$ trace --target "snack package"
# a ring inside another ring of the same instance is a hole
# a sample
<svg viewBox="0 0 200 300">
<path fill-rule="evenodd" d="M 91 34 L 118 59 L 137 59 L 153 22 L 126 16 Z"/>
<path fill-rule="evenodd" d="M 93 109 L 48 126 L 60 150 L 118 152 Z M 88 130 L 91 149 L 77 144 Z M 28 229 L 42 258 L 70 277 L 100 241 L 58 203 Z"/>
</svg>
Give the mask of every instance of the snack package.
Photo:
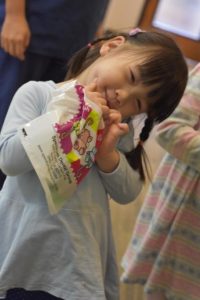
<svg viewBox="0 0 200 300">
<path fill-rule="evenodd" d="M 95 154 L 102 140 L 104 127 L 101 110 L 95 103 L 86 98 L 84 91 L 84 87 L 76 83 L 76 81 L 71 81 L 56 89 L 52 100 L 48 105 L 46 113 L 26 124 L 20 130 L 20 135 L 22 144 L 39 178 L 45 192 L 50 214 L 58 213 L 65 203 L 74 192 L 81 181 L 87 174 L 95 161 Z"/>
</svg>

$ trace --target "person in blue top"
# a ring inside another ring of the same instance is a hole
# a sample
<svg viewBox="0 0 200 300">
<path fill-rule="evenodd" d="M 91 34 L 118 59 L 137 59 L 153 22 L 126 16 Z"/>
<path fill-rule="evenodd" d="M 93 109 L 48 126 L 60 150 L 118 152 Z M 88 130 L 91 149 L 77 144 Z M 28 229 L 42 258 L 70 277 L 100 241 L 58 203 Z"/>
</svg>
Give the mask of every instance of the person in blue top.
<svg viewBox="0 0 200 300">
<path fill-rule="evenodd" d="M 105 15 L 109 0 L 72 0 L 74 1 L 66 0 L 0 0 L 0 84 L 1 88 L 0 99 L 1 108 L 0 109 L 0 131 L 12 98 L 17 89 L 24 83 L 30 80 L 52 80 L 56 82 L 62 82 L 66 74 L 66 65 L 71 55 L 89 42 L 94 36 Z M 0 189 L 4 180 L 4 176 L 0 172 Z"/>
<path fill-rule="evenodd" d="M 82 180 L 59 212 L 53 215 L 49 212 L 45 194 L 39 179 L 22 145 L 20 130 L 27 123 L 46 113 L 48 104 L 52 102 L 52 96 L 63 83 L 57 84 L 53 81 L 30 81 L 19 88 L 12 101 L 3 126 L 0 138 L 0 167 L 7 176 L 0 194 L 0 235 L 1 239 L 0 262 L 0 298 L 8 300 L 26 299 L 41 300 L 61 299 L 68 300 L 119 300 L 119 280 L 113 239 L 109 203 L 110 197 L 120 204 L 125 204 L 134 200 L 140 193 L 145 176 L 142 164 L 142 143 L 146 141 L 154 124 L 163 120 L 172 112 L 181 99 L 187 80 L 187 66 L 180 50 L 171 38 L 159 33 L 133 30 L 128 33 L 115 32 L 93 41 L 75 54 L 70 61 L 66 81 L 75 80 L 84 88 L 87 98 L 101 109 L 105 127 L 102 141 L 95 155 L 95 162 L 88 173 Z M 139 114 L 146 114 L 146 119 L 140 134 L 140 141 L 134 146 L 132 117 Z"/>
</svg>

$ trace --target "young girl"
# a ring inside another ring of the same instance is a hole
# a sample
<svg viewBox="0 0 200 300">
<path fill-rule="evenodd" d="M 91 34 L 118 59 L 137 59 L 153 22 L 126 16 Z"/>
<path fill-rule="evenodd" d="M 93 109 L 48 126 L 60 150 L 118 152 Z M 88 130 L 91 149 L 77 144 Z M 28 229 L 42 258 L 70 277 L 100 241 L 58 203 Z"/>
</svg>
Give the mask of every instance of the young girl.
<svg viewBox="0 0 200 300">
<path fill-rule="evenodd" d="M 97 103 L 101 109 L 106 126 L 102 142 L 96 155 L 96 162 L 62 209 L 55 215 L 49 214 L 44 192 L 37 176 L 21 144 L 18 129 L 28 122 L 45 113 L 53 93 L 59 87 L 53 82 L 30 82 L 21 87 L 14 96 L 3 127 L 0 143 L 0 168 L 8 175 L 0 195 L 0 232 L 1 240 L 0 263 L 0 296 L 4 299 L 61 299 L 100 299 L 114 300 L 118 299 L 118 275 L 115 258 L 115 251 L 112 237 L 108 195 L 121 204 L 125 204 L 135 199 L 140 192 L 144 175 L 140 162 L 137 158 L 141 153 L 141 143 L 147 139 L 154 122 L 158 122 L 166 118 L 176 107 L 184 91 L 187 79 L 187 67 L 184 59 L 179 49 L 171 39 L 161 34 L 136 30 L 129 33 L 115 34 L 98 39 L 78 52 L 71 61 L 69 68 L 68 80 L 75 79 L 84 87 L 88 98 Z M 131 126 L 128 134 L 128 125 L 131 117 L 144 112 L 148 115 L 140 136 L 141 141 L 136 148 L 137 154 L 133 151 L 133 130 Z"/>
<path fill-rule="evenodd" d="M 121 279 L 125 282 L 143 284 L 147 299 L 164 300 L 168 299 L 179 300 L 200 300 L 200 294 L 200 189 L 200 162 L 199 158 L 200 140 L 199 129 L 200 131 L 200 63 L 191 72 L 186 90 L 179 106 L 171 116 L 158 127 L 157 139 L 160 145 L 169 152 L 164 157 L 157 171 L 153 183 L 145 200 L 137 221 L 134 233 L 130 244 L 123 259 L 124 274 Z"/>
</svg>

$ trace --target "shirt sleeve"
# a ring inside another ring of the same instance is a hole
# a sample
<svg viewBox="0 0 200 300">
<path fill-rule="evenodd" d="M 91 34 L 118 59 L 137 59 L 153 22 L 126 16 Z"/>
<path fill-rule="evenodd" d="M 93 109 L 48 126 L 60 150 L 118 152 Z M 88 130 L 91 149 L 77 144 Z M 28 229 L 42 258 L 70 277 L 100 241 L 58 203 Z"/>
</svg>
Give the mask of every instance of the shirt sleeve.
<svg viewBox="0 0 200 300">
<path fill-rule="evenodd" d="M 134 200 L 139 194 L 142 188 L 143 184 L 141 180 L 138 172 L 133 170 L 127 161 L 123 153 L 120 152 L 120 161 L 118 166 L 113 172 L 109 173 L 105 173 L 101 171 L 99 171 L 100 175 L 102 178 L 105 187 L 109 195 L 110 195 L 112 199 L 119 203 L 123 204 L 128 203 Z"/>
<path fill-rule="evenodd" d="M 175 157 L 200 172 L 200 135 L 199 131 L 200 123 L 200 64 L 198 64 L 190 74 L 186 90 L 182 99 L 179 105 L 172 115 L 167 119 L 160 124 L 157 129 L 156 138 L 159 144 L 167 151 Z"/>
<path fill-rule="evenodd" d="M 134 146 L 134 129 L 132 120 L 127 120 L 127 124 L 129 125 L 129 133 L 121 137 L 118 143 L 117 147 L 119 151 L 120 157 L 119 165 L 113 172 L 109 173 L 105 173 L 99 170 L 100 175 L 103 181 L 106 191 L 110 195 L 112 199 L 119 203 L 123 204 L 128 203 L 134 200 L 140 193 L 143 186 L 143 182 L 141 180 L 138 172 L 132 169 L 127 160 L 124 153 L 132 150 Z"/>
<path fill-rule="evenodd" d="M 45 102 L 47 98 L 40 84 L 36 82 L 30 81 L 19 88 L 14 96 L 7 114 L 2 130 L 0 137 L 0 168 L 6 175 L 13 176 L 27 172 L 31 170 L 32 166 L 29 160 L 21 143 L 20 138 L 18 131 L 23 125 L 39 116 L 44 108 Z"/>
</svg>

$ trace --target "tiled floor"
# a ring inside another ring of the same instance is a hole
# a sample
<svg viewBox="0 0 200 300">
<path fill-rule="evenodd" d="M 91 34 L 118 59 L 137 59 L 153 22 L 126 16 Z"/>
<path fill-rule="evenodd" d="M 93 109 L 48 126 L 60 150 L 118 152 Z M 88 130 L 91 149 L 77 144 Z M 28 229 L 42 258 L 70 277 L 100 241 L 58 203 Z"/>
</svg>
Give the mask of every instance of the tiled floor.
<svg viewBox="0 0 200 300">
<path fill-rule="evenodd" d="M 122 256 L 125 250 L 131 236 L 135 221 L 136 217 L 138 213 L 150 182 L 147 182 L 144 187 L 142 192 L 137 199 L 133 202 L 127 205 L 121 205 L 117 204 L 112 200 L 111 207 L 113 226 L 113 232 L 116 244 L 118 260 L 119 264 L 120 272 L 121 274 L 120 261 Z M 146 151 L 151 164 L 152 169 L 152 173 L 154 173 L 165 151 L 155 142 L 154 137 L 154 130 L 151 136 L 145 146 Z M 129 285 L 121 284 L 121 296 L 120 300 L 143 300 L 143 296 L 142 287 L 135 285 Z"/>
</svg>

